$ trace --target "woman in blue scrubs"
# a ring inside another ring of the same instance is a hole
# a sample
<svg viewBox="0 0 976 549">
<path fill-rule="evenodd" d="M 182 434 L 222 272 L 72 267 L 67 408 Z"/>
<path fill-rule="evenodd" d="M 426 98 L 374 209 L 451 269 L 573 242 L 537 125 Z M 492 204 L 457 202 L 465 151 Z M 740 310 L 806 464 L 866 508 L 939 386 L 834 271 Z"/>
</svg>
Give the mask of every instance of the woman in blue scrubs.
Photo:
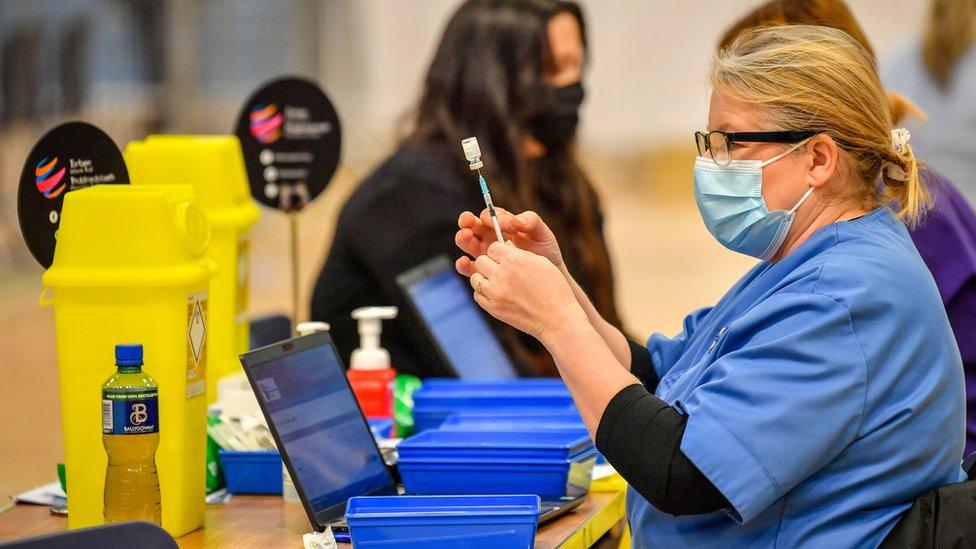
<svg viewBox="0 0 976 549">
<path fill-rule="evenodd" d="M 636 546 L 767 546 L 858 547 L 877 546 L 916 497 L 937 486 L 963 480 L 964 390 L 961 361 L 937 288 L 903 225 L 917 222 L 927 208 L 928 195 L 905 131 L 892 128 L 887 99 L 868 53 L 845 33 L 825 27 L 788 26 L 749 30 L 714 58 L 709 77 L 712 90 L 707 132 L 696 133 L 695 197 L 707 229 L 726 247 L 761 259 L 715 306 L 689 314 L 676 338 L 654 333 L 644 346 L 632 343 L 599 316 L 563 264 L 556 240 L 537 214 L 499 212 L 508 243 L 495 243 L 487 215 L 461 214 L 456 241 L 472 258 L 459 258 L 456 268 L 471 279 L 477 302 L 493 316 L 538 338 L 551 352 L 599 449 L 631 485 L 627 508 Z"/>
</svg>

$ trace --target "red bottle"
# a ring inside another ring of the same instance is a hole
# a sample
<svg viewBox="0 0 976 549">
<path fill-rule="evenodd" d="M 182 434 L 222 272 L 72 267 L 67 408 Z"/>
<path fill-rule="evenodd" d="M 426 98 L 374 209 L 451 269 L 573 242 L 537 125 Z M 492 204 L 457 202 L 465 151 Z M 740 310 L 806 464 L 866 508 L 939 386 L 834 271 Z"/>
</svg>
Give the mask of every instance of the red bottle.
<svg viewBox="0 0 976 549">
<path fill-rule="evenodd" d="M 381 320 L 395 318 L 397 314 L 397 307 L 367 307 L 354 310 L 351 317 L 359 321 L 359 332 L 361 339 L 361 346 L 352 353 L 350 368 L 347 374 L 351 387 L 366 418 L 391 418 L 393 414 L 393 394 L 396 372 L 390 365 L 389 352 L 380 346 Z"/>
<path fill-rule="evenodd" d="M 392 404 L 393 398 L 393 386 L 396 374 L 395 370 L 389 367 L 375 370 L 351 369 L 347 373 L 349 381 L 358 402 L 366 418 L 390 418 L 393 414 Z"/>
</svg>

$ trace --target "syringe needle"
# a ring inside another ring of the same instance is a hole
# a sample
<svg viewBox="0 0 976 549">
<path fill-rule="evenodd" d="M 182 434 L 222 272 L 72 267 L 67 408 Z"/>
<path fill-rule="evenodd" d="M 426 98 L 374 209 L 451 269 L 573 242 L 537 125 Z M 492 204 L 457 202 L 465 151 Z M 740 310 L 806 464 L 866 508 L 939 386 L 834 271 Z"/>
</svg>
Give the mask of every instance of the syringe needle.
<svg viewBox="0 0 976 549">
<path fill-rule="evenodd" d="M 496 237 L 499 242 L 504 243 L 504 239 L 488 188 L 485 179 L 480 174 L 480 169 L 479 172 L 479 181 L 485 202 L 487 208 L 495 230 Z"/>
<path fill-rule="evenodd" d="M 487 209 L 492 220 L 496 236 L 499 242 L 504 242 L 504 239 L 488 188 L 487 183 L 480 170 L 483 164 L 481 160 L 481 152 L 476 138 L 470 137 L 461 141 L 462 149 L 469 164 L 469 169 L 476 170 L 479 176 L 479 181 Z"/>
</svg>

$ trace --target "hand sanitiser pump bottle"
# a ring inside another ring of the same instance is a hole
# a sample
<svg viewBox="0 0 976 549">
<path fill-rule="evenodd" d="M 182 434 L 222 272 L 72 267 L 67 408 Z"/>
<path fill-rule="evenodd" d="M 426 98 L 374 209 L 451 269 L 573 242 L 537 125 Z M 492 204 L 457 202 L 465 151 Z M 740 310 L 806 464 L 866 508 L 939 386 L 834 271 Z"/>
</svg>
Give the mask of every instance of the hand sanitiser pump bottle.
<svg viewBox="0 0 976 549">
<path fill-rule="evenodd" d="M 396 373 L 391 365 L 389 352 L 380 346 L 380 336 L 382 329 L 381 320 L 395 318 L 398 312 L 396 307 L 365 307 L 353 311 L 351 316 L 359 322 L 359 332 L 361 339 L 361 346 L 352 352 L 350 368 L 347 374 L 352 389 L 365 416 L 369 418 L 392 418 L 393 387 Z"/>
<path fill-rule="evenodd" d="M 161 525 L 161 498 L 155 456 L 159 441 L 158 385 L 150 376 L 142 371 L 143 359 L 143 345 L 117 345 L 115 350 L 117 370 L 102 386 L 102 414 L 103 444 L 108 455 L 104 492 L 104 517 L 106 523 L 141 520 Z"/>
</svg>

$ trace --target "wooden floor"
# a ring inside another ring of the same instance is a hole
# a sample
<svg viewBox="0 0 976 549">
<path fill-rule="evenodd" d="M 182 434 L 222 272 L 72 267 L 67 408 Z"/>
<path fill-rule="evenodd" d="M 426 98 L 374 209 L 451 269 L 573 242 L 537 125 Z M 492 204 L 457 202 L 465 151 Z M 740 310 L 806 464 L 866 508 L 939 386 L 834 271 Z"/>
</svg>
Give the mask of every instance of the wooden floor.
<svg viewBox="0 0 976 549">
<path fill-rule="evenodd" d="M 713 302 L 748 268 L 752 261 L 722 249 L 705 231 L 691 195 L 692 156 L 684 153 L 622 168 L 609 161 L 591 162 L 589 167 L 603 198 L 608 225 L 607 229 L 619 289 L 618 300 L 630 332 L 644 337 L 654 331 L 676 332 L 685 313 Z M 36 303 L 40 288 L 40 267 L 34 267 L 0 281 L 0 356 L 4 361 L 0 383 L 0 498 L 56 479 L 55 464 L 62 459 L 58 386 L 54 347 L 53 315 L 50 309 L 40 309 Z M 265 209 L 253 237 L 252 314 L 290 309 L 286 219 Z M 356 174 L 341 172 L 331 188 L 301 217 L 302 243 L 302 276 L 306 294 L 319 268 L 334 225 L 335 214 L 356 180 Z"/>
</svg>

